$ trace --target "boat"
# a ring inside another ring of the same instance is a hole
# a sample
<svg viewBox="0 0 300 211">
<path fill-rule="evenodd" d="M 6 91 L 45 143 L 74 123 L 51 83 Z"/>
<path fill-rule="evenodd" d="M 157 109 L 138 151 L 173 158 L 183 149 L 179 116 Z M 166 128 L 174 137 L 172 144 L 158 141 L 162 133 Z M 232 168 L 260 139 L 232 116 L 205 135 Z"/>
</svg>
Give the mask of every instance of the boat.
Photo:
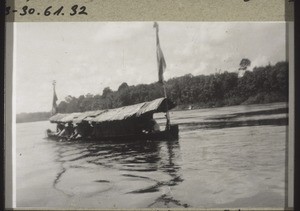
<svg viewBox="0 0 300 211">
<path fill-rule="evenodd" d="M 164 97 L 147 102 L 111 109 L 82 112 L 68 114 L 56 113 L 57 109 L 57 105 L 56 104 L 57 98 L 55 90 L 55 80 L 53 83 L 53 89 L 54 93 L 53 98 L 53 106 L 52 110 L 53 115 L 50 119 L 50 123 L 57 123 L 57 131 L 46 130 L 48 138 L 73 140 L 82 139 L 86 140 L 90 139 L 95 140 L 112 140 L 116 141 L 121 140 L 143 140 L 166 139 L 171 140 L 178 139 L 178 134 L 179 132 L 178 125 L 170 123 L 170 119 L 169 110 L 173 109 L 176 105 L 168 98 L 163 74 L 166 68 L 166 63 L 160 45 L 158 33 L 159 29 L 158 24 L 155 22 L 153 26 L 156 30 L 157 61 L 158 67 L 158 74 L 159 78 L 158 82 L 161 83 L 164 91 Z M 159 113 L 161 112 L 165 112 L 166 122 L 165 129 L 161 131 L 153 116 L 154 113 Z"/>
<path fill-rule="evenodd" d="M 177 124 L 168 124 L 168 119 L 164 130 L 159 130 L 154 128 L 156 123 L 153 117 L 154 113 L 167 112 L 176 106 L 172 101 L 167 98 L 158 98 L 158 99 L 151 101 L 123 107 L 111 109 L 82 112 L 70 113 L 69 114 L 57 113 L 49 119 L 51 123 L 57 124 L 57 131 L 52 131 L 49 129 L 46 131 L 48 138 L 54 139 L 81 140 L 108 141 L 116 141 L 155 140 L 177 140 L 179 131 Z M 63 126 L 64 128 L 73 127 L 72 133 L 62 135 L 62 129 L 59 129 L 59 126 Z M 76 129 L 78 134 L 76 136 L 75 134 Z"/>
</svg>

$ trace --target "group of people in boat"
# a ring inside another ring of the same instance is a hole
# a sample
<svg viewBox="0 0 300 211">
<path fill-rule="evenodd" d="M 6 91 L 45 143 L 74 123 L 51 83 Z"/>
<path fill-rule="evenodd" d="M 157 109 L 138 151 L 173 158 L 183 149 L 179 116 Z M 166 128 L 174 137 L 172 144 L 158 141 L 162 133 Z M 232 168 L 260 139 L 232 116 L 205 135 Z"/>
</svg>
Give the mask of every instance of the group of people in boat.
<svg viewBox="0 0 300 211">
<path fill-rule="evenodd" d="M 62 138 L 66 138 L 72 140 L 83 138 L 94 138 L 116 136 L 133 135 L 153 133 L 160 131 L 160 127 L 156 121 L 152 118 L 142 118 L 138 119 L 124 121 L 118 121 L 109 123 L 107 122 L 101 123 L 97 123 L 93 122 L 83 121 L 79 123 L 67 122 L 69 123 L 58 123 L 56 132 L 55 136 Z"/>
</svg>

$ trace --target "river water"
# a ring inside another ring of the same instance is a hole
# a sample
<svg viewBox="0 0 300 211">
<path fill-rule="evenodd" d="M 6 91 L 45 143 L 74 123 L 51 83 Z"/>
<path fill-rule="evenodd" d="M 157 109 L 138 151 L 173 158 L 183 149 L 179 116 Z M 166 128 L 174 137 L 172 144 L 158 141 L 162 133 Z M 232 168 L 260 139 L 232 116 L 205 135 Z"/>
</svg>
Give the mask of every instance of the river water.
<svg viewBox="0 0 300 211">
<path fill-rule="evenodd" d="M 234 208 L 253 207 L 284 207 L 285 203 L 286 173 L 286 154 L 288 113 L 287 104 L 283 103 L 272 104 L 239 106 L 171 112 L 171 122 L 179 125 L 179 132 L 180 138 L 176 141 L 161 141 L 133 142 L 115 144 L 107 143 L 54 141 L 45 138 L 45 129 L 56 127 L 48 122 L 38 122 L 17 124 L 16 143 L 16 192 L 17 207 L 81 208 L 195 208 L 230 207 Z M 160 125 L 165 122 L 158 113 L 157 118 Z"/>
</svg>

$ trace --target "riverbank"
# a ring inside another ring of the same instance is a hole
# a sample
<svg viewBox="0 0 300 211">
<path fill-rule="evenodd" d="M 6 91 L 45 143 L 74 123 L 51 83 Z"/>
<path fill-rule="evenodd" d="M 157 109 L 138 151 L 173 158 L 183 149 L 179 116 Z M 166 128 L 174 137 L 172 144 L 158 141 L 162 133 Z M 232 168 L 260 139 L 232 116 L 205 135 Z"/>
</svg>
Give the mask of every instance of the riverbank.
<svg viewBox="0 0 300 211">
<path fill-rule="evenodd" d="M 276 101 L 265 98 L 260 98 L 256 97 L 256 98 L 249 99 L 239 104 L 233 104 L 235 103 L 227 104 L 227 105 L 223 102 L 215 102 L 203 103 L 183 104 L 179 105 L 174 108 L 173 111 L 180 111 L 189 110 L 200 109 L 213 108 L 217 108 L 229 106 L 248 105 L 256 105 L 272 103 L 288 103 L 288 101 L 284 100 L 280 100 Z M 49 112 L 39 112 L 35 113 L 27 113 L 17 114 L 16 123 L 36 122 L 43 121 L 47 121 L 51 117 L 51 113 Z M 230 102 L 238 102 L 233 100 Z M 257 99 L 259 99 L 259 103 L 258 101 Z"/>
<path fill-rule="evenodd" d="M 233 106 L 246 105 L 259 105 L 273 103 L 288 103 L 288 101 L 287 100 L 269 101 L 267 100 L 262 102 L 258 102 L 250 99 L 238 104 L 233 103 L 229 104 L 225 104 L 224 102 L 214 102 L 204 103 L 200 103 L 184 104 L 176 106 L 173 110 L 175 111 L 192 110 L 197 109 L 216 108 Z"/>
</svg>

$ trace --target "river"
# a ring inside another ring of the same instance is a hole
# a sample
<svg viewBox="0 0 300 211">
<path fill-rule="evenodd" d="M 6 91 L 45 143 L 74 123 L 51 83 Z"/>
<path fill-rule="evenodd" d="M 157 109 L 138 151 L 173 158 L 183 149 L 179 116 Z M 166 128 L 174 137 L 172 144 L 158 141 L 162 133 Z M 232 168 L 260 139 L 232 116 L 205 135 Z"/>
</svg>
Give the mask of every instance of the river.
<svg viewBox="0 0 300 211">
<path fill-rule="evenodd" d="M 16 124 L 16 195 L 17 207 L 71 208 L 207 208 L 230 207 L 234 208 L 255 207 L 270 207 L 281 208 L 285 206 L 286 188 L 286 155 L 288 112 L 286 102 L 260 105 L 247 105 L 171 112 L 171 122 L 179 125 L 179 141 L 161 141 L 131 142 L 119 144 L 70 141 L 56 141 L 45 138 L 45 129 L 56 127 L 48 122 L 37 122 Z M 159 113 L 156 117 L 161 126 L 164 121 Z"/>
</svg>

